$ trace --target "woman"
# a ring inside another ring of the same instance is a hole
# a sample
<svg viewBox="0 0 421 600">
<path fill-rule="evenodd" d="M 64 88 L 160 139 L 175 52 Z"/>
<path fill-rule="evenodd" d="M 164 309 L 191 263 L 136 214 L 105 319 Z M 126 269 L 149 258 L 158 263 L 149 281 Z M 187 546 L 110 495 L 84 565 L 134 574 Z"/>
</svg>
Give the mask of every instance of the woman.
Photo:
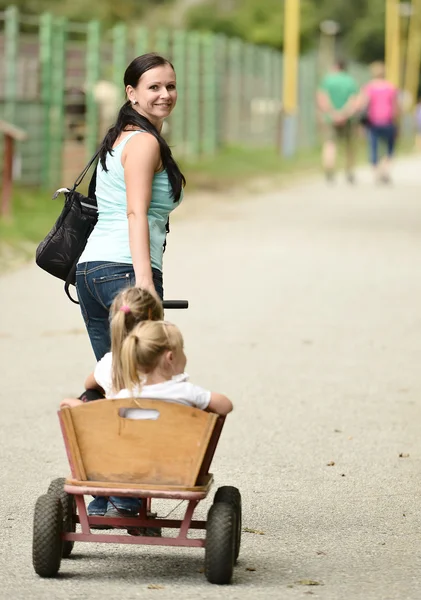
<svg viewBox="0 0 421 600">
<path fill-rule="evenodd" d="M 391 83 L 385 80 L 385 65 L 381 62 L 376 62 L 371 65 L 372 80 L 362 89 L 361 105 L 366 111 L 365 117 L 368 135 L 370 155 L 370 160 L 374 168 L 376 178 L 379 182 L 390 183 L 390 164 L 394 153 L 397 134 L 398 108 L 398 89 Z M 386 155 L 380 162 L 378 150 L 379 141 L 385 142 L 386 150 Z"/>
<path fill-rule="evenodd" d="M 166 142 L 161 135 L 163 123 L 175 107 L 177 96 L 175 71 L 170 62 L 157 54 L 146 54 L 134 59 L 123 76 L 127 100 L 120 110 L 115 125 L 109 129 L 100 147 L 96 186 L 96 194 L 98 205 L 98 221 L 79 260 L 76 276 L 76 286 L 81 309 L 97 361 L 110 350 L 109 309 L 116 294 L 124 287 L 134 285 L 148 291 L 162 301 L 163 295 L 162 263 L 168 217 L 181 201 L 185 179 L 176 163 Z"/>
</svg>

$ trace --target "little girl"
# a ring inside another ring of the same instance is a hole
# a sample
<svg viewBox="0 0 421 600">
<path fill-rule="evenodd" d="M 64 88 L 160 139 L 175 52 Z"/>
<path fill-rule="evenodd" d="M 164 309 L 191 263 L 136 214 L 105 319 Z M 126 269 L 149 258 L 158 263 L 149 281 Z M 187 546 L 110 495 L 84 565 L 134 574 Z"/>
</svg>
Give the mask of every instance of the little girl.
<svg viewBox="0 0 421 600">
<path fill-rule="evenodd" d="M 223 415 L 227 415 L 233 408 L 232 403 L 225 395 L 207 390 L 188 381 L 188 375 L 184 372 L 187 360 L 184 351 L 184 342 L 181 332 L 174 324 L 160 320 L 158 321 L 146 320 L 137 324 L 122 342 L 119 360 L 112 359 L 112 377 L 108 387 L 111 391 L 107 397 L 118 398 L 144 398 L 161 400 L 178 403 Z M 62 401 L 61 406 L 76 406 L 84 403 L 80 400 L 70 399 Z"/>
<path fill-rule="evenodd" d="M 163 321 L 149 321 L 138 323 L 122 344 L 121 361 L 113 371 L 113 388 L 121 390 L 113 397 L 118 398 L 128 398 L 133 397 L 164 400 L 198 408 L 226 416 L 233 408 L 231 401 L 223 394 L 212 392 L 189 382 L 188 375 L 184 372 L 187 360 L 184 351 L 184 342 L 181 332 L 174 324 Z"/>
<path fill-rule="evenodd" d="M 129 287 L 120 292 L 115 298 L 110 309 L 111 349 L 97 364 L 93 373 L 88 376 L 85 382 L 86 392 L 80 396 L 79 400 L 88 401 L 105 397 L 112 397 L 112 368 L 121 369 L 120 358 L 122 343 L 134 326 L 145 320 L 162 320 L 163 316 L 162 306 L 148 291 L 135 287 Z M 64 399 L 59 406 L 73 406 L 80 403 L 75 399 Z"/>
<path fill-rule="evenodd" d="M 94 372 L 89 375 L 85 382 L 86 391 L 81 395 L 80 399 L 66 399 L 61 402 L 60 407 L 80 405 L 84 401 L 95 400 L 112 395 L 112 376 L 113 368 L 121 372 L 121 350 L 123 342 L 135 325 L 146 320 L 161 320 L 163 316 L 162 306 L 148 291 L 135 287 L 129 287 L 121 291 L 115 298 L 110 309 L 111 345 L 111 352 L 107 353 L 97 364 Z M 88 506 L 88 515 L 93 516 L 103 516 L 109 509 L 115 511 L 115 507 L 124 512 L 137 514 L 140 504 L 137 499 L 127 498 L 113 498 L 110 506 L 107 498 L 97 496 Z"/>
</svg>

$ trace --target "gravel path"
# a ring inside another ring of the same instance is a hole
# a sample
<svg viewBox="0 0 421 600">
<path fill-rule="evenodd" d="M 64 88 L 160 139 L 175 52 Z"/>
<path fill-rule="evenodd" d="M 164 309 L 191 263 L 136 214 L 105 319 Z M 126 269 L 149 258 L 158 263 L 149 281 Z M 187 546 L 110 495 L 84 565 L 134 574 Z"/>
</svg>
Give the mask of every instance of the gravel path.
<svg viewBox="0 0 421 600">
<path fill-rule="evenodd" d="M 185 335 L 191 380 L 227 393 L 235 403 L 235 412 L 229 417 L 213 466 L 217 485 L 232 484 L 242 489 L 244 507 L 244 527 L 264 533 L 244 533 L 239 564 L 231 587 L 210 586 L 203 577 L 203 551 L 80 544 L 72 558 L 63 562 L 58 580 L 40 580 L 33 572 L 31 562 L 32 511 L 37 496 L 45 491 L 52 478 L 67 475 L 68 468 L 55 412 L 61 397 L 80 393 L 85 374 L 93 367 L 93 357 L 78 309 L 66 299 L 60 283 L 31 265 L 0 277 L 1 427 L 0 469 L 1 481 L 0 597 L 11 599 L 57 599 L 114 598 L 285 600 L 312 597 L 328 600 L 419 600 L 420 546 L 421 402 L 421 251 L 420 158 L 413 158 L 397 164 L 394 187 L 375 187 L 367 170 L 360 170 L 358 185 L 350 187 L 341 181 L 329 188 L 318 178 L 265 195 L 205 198 L 194 208 L 187 199 L 173 223 L 166 259 L 166 297 L 190 299 L 190 310 L 166 315 L 180 325 Z M 205 516 L 209 501 L 199 506 L 198 516 Z M 166 505 L 158 503 L 158 511 L 165 513 Z"/>
</svg>

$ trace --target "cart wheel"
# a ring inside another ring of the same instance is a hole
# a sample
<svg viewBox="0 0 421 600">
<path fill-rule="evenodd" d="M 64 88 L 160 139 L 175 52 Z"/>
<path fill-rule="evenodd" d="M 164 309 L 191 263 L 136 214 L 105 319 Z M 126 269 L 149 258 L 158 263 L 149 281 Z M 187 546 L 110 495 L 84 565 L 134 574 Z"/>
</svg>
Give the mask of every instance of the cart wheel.
<svg viewBox="0 0 421 600">
<path fill-rule="evenodd" d="M 51 494 L 45 494 L 38 498 L 35 506 L 33 530 L 33 566 L 36 573 L 42 577 L 53 577 L 58 573 L 61 562 L 63 547 L 63 541 L 61 537 L 63 529 L 63 511 L 61 502 L 59 498 Z"/>
<path fill-rule="evenodd" d="M 232 505 L 236 514 L 236 526 L 237 526 L 234 557 L 234 564 L 236 564 L 240 552 L 242 528 L 242 501 L 240 492 L 237 487 L 229 486 L 222 486 L 216 491 L 214 499 L 214 504 L 219 503 L 227 503 Z"/>
<path fill-rule="evenodd" d="M 76 523 L 74 518 L 76 511 L 75 500 L 73 496 L 64 491 L 65 478 L 57 478 L 51 482 L 47 493 L 58 497 L 62 503 L 63 511 L 63 532 L 76 532 Z M 63 551 L 62 558 L 69 558 L 74 546 L 74 541 L 63 541 Z"/>
<path fill-rule="evenodd" d="M 212 505 L 208 513 L 206 529 L 205 566 L 205 574 L 208 581 L 215 584 L 229 584 L 233 574 L 236 533 L 236 515 L 235 510 L 230 503 L 220 502 Z"/>
</svg>

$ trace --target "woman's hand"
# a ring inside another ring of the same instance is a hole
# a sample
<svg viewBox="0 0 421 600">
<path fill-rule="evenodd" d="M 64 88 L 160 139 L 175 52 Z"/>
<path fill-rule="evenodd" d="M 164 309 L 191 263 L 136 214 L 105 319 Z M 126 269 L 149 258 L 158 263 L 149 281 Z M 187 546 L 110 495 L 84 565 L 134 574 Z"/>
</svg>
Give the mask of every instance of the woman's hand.
<svg viewBox="0 0 421 600">
<path fill-rule="evenodd" d="M 148 292 L 161 304 L 162 302 L 156 291 L 154 284 L 149 280 L 145 280 L 145 278 L 140 278 L 139 280 L 136 276 L 136 280 L 135 287 L 137 287 Z"/>
</svg>

